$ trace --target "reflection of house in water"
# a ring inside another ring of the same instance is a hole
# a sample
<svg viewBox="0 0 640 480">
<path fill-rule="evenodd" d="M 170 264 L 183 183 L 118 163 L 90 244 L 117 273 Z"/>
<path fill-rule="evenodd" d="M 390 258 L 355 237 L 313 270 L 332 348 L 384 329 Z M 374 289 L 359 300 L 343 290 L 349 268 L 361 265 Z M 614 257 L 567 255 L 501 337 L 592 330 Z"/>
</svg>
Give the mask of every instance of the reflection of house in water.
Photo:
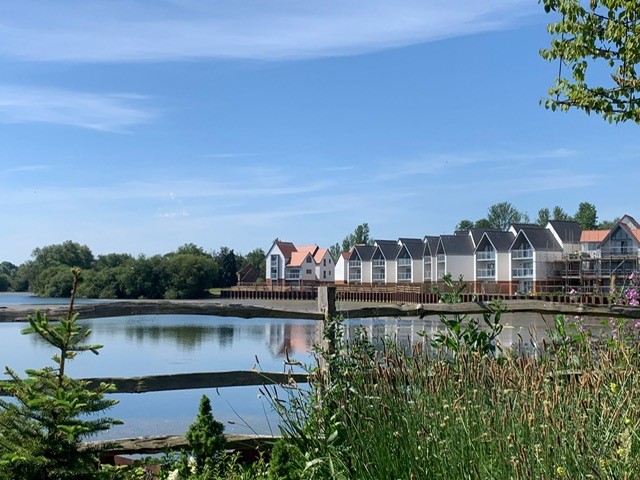
<svg viewBox="0 0 640 480">
<path fill-rule="evenodd" d="M 265 326 L 265 337 L 267 341 L 268 347 L 274 357 L 283 357 L 287 351 L 291 355 L 298 353 L 305 353 L 311 351 L 314 344 L 319 341 L 319 330 L 316 322 L 310 322 L 297 324 L 285 323 L 270 323 Z"/>
</svg>

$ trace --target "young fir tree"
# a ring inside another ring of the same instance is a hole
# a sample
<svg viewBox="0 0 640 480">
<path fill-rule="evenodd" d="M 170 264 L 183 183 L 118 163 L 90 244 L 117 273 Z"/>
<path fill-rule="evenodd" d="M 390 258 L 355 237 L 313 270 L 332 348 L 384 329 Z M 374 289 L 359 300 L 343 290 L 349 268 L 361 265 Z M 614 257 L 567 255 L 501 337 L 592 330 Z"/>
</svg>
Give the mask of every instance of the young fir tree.
<svg viewBox="0 0 640 480">
<path fill-rule="evenodd" d="M 37 334 L 59 351 L 52 358 L 55 365 L 36 370 L 26 370 L 27 378 L 22 378 L 7 366 L 5 372 L 12 380 L 0 382 L 0 388 L 13 397 L 14 401 L 0 400 L 0 479 L 67 480 L 101 478 L 95 451 L 79 448 L 79 442 L 120 422 L 111 418 L 97 416 L 118 402 L 104 397 L 115 389 L 113 385 L 103 383 L 95 387 L 66 376 L 67 363 L 75 358 L 78 353 L 89 351 L 97 355 L 102 345 L 84 344 L 91 331 L 78 324 L 78 314 L 73 314 L 73 305 L 80 271 L 75 268 L 72 293 L 67 316 L 56 323 L 50 323 L 46 315 L 39 312 L 29 318 L 30 327 L 24 330 L 23 334 Z"/>
<path fill-rule="evenodd" d="M 226 444 L 226 438 L 224 435 L 224 425 L 220 422 L 214 419 L 211 406 L 210 399 L 205 395 L 203 395 L 200 402 L 198 414 L 195 422 L 189 426 L 185 436 L 188 443 L 197 466 L 197 470 L 201 472 L 208 466 L 212 466 L 223 451 Z"/>
</svg>

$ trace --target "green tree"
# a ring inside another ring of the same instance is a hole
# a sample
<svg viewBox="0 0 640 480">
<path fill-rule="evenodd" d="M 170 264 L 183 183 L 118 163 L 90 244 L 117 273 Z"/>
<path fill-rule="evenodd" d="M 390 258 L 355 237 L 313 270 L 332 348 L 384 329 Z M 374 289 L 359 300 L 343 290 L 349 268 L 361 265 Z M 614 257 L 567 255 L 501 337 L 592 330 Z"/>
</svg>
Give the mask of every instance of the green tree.
<svg viewBox="0 0 640 480">
<path fill-rule="evenodd" d="M 546 60 L 560 62 L 560 73 L 548 92 L 548 98 L 541 101 L 546 108 L 566 110 L 576 108 L 588 114 L 594 112 L 610 122 L 632 121 L 640 124 L 640 83 L 636 69 L 640 61 L 640 2 L 623 0 L 541 0 L 547 13 L 553 12 L 558 14 L 558 21 L 547 26 L 552 38 L 550 48 L 541 50 L 540 54 Z"/>
<path fill-rule="evenodd" d="M 237 281 L 237 276 L 236 276 L 238 268 L 236 255 L 234 253 L 233 249 L 229 249 L 228 247 L 222 247 L 216 256 L 219 267 L 218 286 L 222 288 L 227 288 L 236 285 Z"/>
<path fill-rule="evenodd" d="M 577 211 L 574 216 L 574 220 L 579 223 L 583 230 L 592 230 L 596 229 L 597 225 L 597 211 L 595 205 L 587 202 L 580 203 Z"/>
<path fill-rule="evenodd" d="M 0 387 L 10 394 L 15 401 L 8 401 L 0 398 L 0 479 L 75 480 L 100 478 L 96 452 L 90 449 L 78 449 L 79 442 L 120 422 L 111 418 L 99 416 L 102 412 L 116 404 L 116 400 L 106 399 L 105 394 L 115 391 L 112 385 L 103 383 L 93 389 L 85 382 L 69 378 L 66 373 L 66 365 L 80 353 L 90 351 L 97 355 L 101 345 L 84 343 L 91 331 L 78 324 L 78 314 L 73 314 L 74 297 L 78 283 L 79 269 L 73 272 L 74 282 L 69 309 L 66 318 L 55 324 L 49 322 L 46 315 L 39 312 L 29 318 L 30 327 L 22 332 L 38 335 L 58 351 L 53 357 L 54 366 L 26 371 L 27 377 L 23 379 L 7 366 L 5 372 L 12 381 L 0 383 Z"/>
<path fill-rule="evenodd" d="M 262 279 L 266 278 L 266 266 L 265 262 L 266 256 L 265 251 L 261 248 L 256 248 L 247 254 L 244 258 L 244 264 L 250 263 L 258 272 L 258 277 Z"/>
<path fill-rule="evenodd" d="M 200 402 L 198 414 L 195 422 L 189 426 L 185 436 L 192 454 L 195 459 L 198 471 L 202 472 L 207 465 L 212 465 L 217 460 L 224 448 L 226 443 L 226 438 L 224 435 L 224 425 L 220 422 L 214 419 L 211 406 L 210 399 L 205 395 L 203 395 Z"/>
<path fill-rule="evenodd" d="M 212 288 L 218 276 L 218 265 L 216 261 L 208 255 L 190 254 L 170 255 L 166 260 L 166 270 L 168 275 L 166 287 L 164 294 L 164 298 L 174 298 L 183 299 L 203 297 L 207 293 L 208 289 Z"/>
<path fill-rule="evenodd" d="M 487 217 L 488 222 L 491 228 L 503 230 L 507 230 L 511 224 L 522 222 L 522 214 L 515 206 L 508 202 L 500 202 L 489 207 Z"/>
<path fill-rule="evenodd" d="M 110 254 L 101 255 L 95 260 L 94 269 L 99 270 L 118 267 L 122 265 L 128 264 L 132 264 L 135 260 L 133 256 L 125 253 L 121 254 L 117 253 L 108 253 Z"/>
<path fill-rule="evenodd" d="M 563 208 L 559 206 L 555 206 L 553 209 L 553 220 L 556 221 L 570 221 L 573 219 L 572 218 L 569 214 L 565 212 Z"/>
<path fill-rule="evenodd" d="M 616 217 L 612 220 L 605 220 L 601 221 L 599 225 L 598 224 L 597 229 L 602 230 L 610 230 L 620 221 L 620 217 Z"/>
<path fill-rule="evenodd" d="M 536 221 L 537 224 L 543 227 L 545 227 L 548 223 L 551 217 L 550 209 L 546 208 L 541 208 L 538 213 L 538 217 Z"/>
<path fill-rule="evenodd" d="M 203 256 L 212 258 L 211 254 L 206 252 L 202 247 L 198 246 L 193 243 L 188 243 L 181 246 L 174 252 L 176 255 L 180 255 L 187 254 L 192 255 Z"/>
<path fill-rule="evenodd" d="M 354 246 L 358 244 L 371 245 L 373 244 L 373 240 L 370 236 L 370 231 L 368 223 L 362 223 L 355 228 L 354 232 L 348 235 L 342 240 L 341 244 L 336 243 L 335 245 L 329 247 L 329 251 L 336 262 L 341 253 L 349 251 Z"/>
<path fill-rule="evenodd" d="M 457 231 L 461 231 L 468 230 L 474 227 L 476 225 L 472 221 L 467 219 L 463 219 L 456 225 L 455 230 Z"/>
<path fill-rule="evenodd" d="M 477 228 L 484 228 L 486 229 L 493 228 L 491 223 L 490 223 L 488 219 L 484 218 L 477 220 L 474 225 Z"/>
</svg>

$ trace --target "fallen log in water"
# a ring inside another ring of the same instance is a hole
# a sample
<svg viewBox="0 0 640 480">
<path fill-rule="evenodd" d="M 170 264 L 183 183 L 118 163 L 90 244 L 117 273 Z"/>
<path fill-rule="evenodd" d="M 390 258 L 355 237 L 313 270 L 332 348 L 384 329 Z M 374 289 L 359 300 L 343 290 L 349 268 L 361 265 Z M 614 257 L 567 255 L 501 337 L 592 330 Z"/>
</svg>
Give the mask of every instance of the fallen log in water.
<svg viewBox="0 0 640 480">
<path fill-rule="evenodd" d="M 81 380 L 89 382 L 89 387 L 94 388 L 102 383 L 111 383 L 116 387 L 117 393 L 138 393 L 194 389 L 201 389 L 279 384 L 307 383 L 309 379 L 306 373 L 282 373 L 251 371 L 227 371 L 225 372 L 210 372 L 175 374 L 143 376 L 126 378 L 116 377 L 87 378 Z M 0 388 L 0 397 L 7 394 Z"/>
<path fill-rule="evenodd" d="M 176 300 L 130 300 L 76 305 L 74 309 L 83 319 L 140 315 L 159 315 L 182 314 L 248 318 L 292 318 L 318 320 L 324 319 L 324 313 L 309 308 L 309 302 L 288 301 L 266 302 L 259 304 L 225 303 L 212 301 Z M 356 303 L 345 305 L 337 304 L 337 312 L 346 318 L 401 317 L 419 317 L 441 314 L 479 314 L 492 311 L 491 303 L 477 301 L 452 304 L 416 304 L 408 303 L 386 304 L 366 304 L 362 307 Z M 595 305 L 522 299 L 524 300 L 506 300 L 502 303 L 509 313 L 539 313 L 607 317 L 640 318 L 640 307 L 635 307 L 620 305 Z M 0 307 L 0 322 L 15 322 L 24 321 L 37 309 L 54 319 L 67 315 L 68 306 L 54 305 L 30 306 L 21 305 Z"/>
</svg>

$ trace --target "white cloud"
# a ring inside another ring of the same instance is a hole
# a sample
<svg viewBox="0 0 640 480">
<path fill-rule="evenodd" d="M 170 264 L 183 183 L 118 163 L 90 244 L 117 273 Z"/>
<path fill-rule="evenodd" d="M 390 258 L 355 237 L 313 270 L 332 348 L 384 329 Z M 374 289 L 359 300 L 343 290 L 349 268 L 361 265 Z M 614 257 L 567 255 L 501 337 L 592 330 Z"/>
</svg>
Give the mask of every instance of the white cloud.
<svg viewBox="0 0 640 480">
<path fill-rule="evenodd" d="M 0 84 L 0 123 L 26 123 L 33 122 L 65 125 L 103 131 L 125 131 L 132 126 L 148 122 L 153 118 L 153 114 L 136 106 L 144 97 L 126 94 L 97 94 L 58 89 Z"/>
<path fill-rule="evenodd" d="M 540 9 L 531 0 L 428 0 L 367 0 L 330 0 L 301 2 L 296 0 L 220 0 L 213 2 L 180 1 L 130 2 L 101 2 L 96 0 L 80 2 L 32 0 L 18 3 L 14 2 L 0 5 L 0 56 L 39 61 L 103 62 L 156 61 L 214 58 L 233 58 L 271 60 L 305 58 L 356 54 L 511 27 L 524 17 Z"/>
</svg>

